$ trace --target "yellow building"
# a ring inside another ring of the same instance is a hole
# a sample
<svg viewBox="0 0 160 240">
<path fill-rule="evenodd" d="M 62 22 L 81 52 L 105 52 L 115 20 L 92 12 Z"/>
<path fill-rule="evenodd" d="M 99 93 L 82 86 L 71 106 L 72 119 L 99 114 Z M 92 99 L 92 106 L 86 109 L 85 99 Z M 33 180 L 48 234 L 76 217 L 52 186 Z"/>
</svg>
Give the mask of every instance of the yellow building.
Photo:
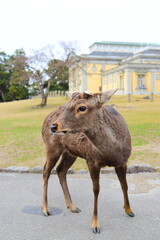
<svg viewBox="0 0 160 240">
<path fill-rule="evenodd" d="M 96 42 L 90 46 L 90 54 L 83 54 L 79 57 L 79 61 L 72 65 L 69 70 L 69 91 L 79 91 L 81 92 L 88 91 L 94 92 L 105 91 L 115 88 L 119 88 L 118 94 L 150 94 L 148 93 L 160 94 L 160 45 L 151 43 L 150 44 L 144 43 L 137 43 L 115 42 Z"/>
</svg>

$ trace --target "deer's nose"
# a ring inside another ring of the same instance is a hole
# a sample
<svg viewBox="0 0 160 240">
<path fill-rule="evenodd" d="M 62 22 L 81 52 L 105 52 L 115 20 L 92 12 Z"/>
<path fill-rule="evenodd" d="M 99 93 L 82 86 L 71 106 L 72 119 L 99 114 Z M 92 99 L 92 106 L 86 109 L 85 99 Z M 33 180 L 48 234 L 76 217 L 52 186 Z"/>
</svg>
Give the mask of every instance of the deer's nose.
<svg viewBox="0 0 160 240">
<path fill-rule="evenodd" d="M 55 133 L 56 132 L 58 128 L 58 124 L 53 124 L 50 126 L 51 132 Z"/>
</svg>

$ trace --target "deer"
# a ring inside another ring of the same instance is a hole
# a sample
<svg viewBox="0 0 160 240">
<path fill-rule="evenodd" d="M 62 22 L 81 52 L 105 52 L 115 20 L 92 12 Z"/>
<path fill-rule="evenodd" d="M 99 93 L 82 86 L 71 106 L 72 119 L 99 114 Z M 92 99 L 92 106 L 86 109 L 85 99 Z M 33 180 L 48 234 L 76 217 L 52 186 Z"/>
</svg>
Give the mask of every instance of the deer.
<svg viewBox="0 0 160 240">
<path fill-rule="evenodd" d="M 93 185 L 94 201 L 93 213 L 91 221 L 91 228 L 95 234 L 100 233 L 100 229 L 98 217 L 98 197 L 100 190 L 100 186 L 99 182 L 100 178 L 100 172 L 101 168 L 106 166 L 110 167 L 114 167 L 120 183 L 123 192 L 125 213 L 131 217 L 135 216 L 130 206 L 128 194 L 128 186 L 126 177 L 127 167 L 127 163 L 131 153 L 131 137 L 126 123 L 121 114 L 109 105 L 106 104 L 117 90 L 114 89 L 103 93 L 90 93 L 86 92 L 82 93 L 76 92 L 70 95 L 71 99 L 66 104 L 51 112 L 44 121 L 42 129 L 42 134 L 46 149 L 46 161 L 43 170 L 43 202 L 42 207 L 44 216 L 48 216 L 52 214 L 48 206 L 47 195 L 48 181 L 52 170 L 59 159 L 59 163 L 56 169 L 63 192 L 67 208 L 68 208 L 74 213 L 78 213 L 81 211 L 72 201 L 70 193 L 68 188 L 66 175 L 68 170 L 73 164 L 77 157 L 85 158 Z"/>
</svg>

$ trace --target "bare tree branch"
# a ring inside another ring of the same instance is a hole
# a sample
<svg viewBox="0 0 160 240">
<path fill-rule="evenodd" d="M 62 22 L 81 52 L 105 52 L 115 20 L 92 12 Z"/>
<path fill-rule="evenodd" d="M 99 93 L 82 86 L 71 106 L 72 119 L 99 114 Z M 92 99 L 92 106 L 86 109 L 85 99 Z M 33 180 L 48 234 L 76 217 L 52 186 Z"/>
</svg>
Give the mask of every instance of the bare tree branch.
<svg viewBox="0 0 160 240">
<path fill-rule="evenodd" d="M 47 99 L 52 81 L 56 79 L 58 73 L 61 72 L 70 66 L 76 59 L 76 62 L 78 58 L 74 57 L 76 56 L 76 48 L 72 42 L 61 42 L 60 45 L 61 48 L 63 53 L 61 58 L 57 59 L 55 57 L 55 49 L 53 46 L 49 45 L 44 47 L 44 48 L 34 51 L 32 56 L 30 56 L 28 62 L 30 66 L 31 74 L 32 72 L 31 77 L 36 85 L 37 87 L 40 91 L 42 98 L 41 107 L 45 106 L 47 102 Z"/>
</svg>

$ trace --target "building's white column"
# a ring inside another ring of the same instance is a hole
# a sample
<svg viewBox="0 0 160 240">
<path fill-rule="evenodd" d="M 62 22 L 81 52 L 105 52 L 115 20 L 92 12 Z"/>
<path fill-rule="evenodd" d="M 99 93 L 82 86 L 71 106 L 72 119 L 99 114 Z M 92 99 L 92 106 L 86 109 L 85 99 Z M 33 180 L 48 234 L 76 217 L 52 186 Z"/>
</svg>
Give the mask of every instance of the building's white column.
<svg viewBox="0 0 160 240">
<path fill-rule="evenodd" d="M 82 69 L 82 90 L 83 92 L 88 90 L 88 86 L 87 79 L 88 78 L 87 74 L 88 76 L 87 71 L 87 62 L 85 62 L 84 64 L 83 62 Z"/>
<path fill-rule="evenodd" d="M 75 91 L 79 91 L 79 72 L 78 65 L 75 71 Z"/>
<path fill-rule="evenodd" d="M 118 82 L 119 84 L 119 73 L 117 71 L 116 78 L 116 88 L 120 87 L 119 86 Z"/>
<path fill-rule="evenodd" d="M 126 72 L 126 79 L 125 90 L 125 94 L 131 94 L 132 92 L 131 84 L 132 82 L 131 74 L 132 72 L 128 69 L 124 72 Z"/>
<path fill-rule="evenodd" d="M 74 86 L 74 73 L 72 68 L 70 68 L 69 73 L 69 91 L 72 92 L 73 92 Z"/>
<path fill-rule="evenodd" d="M 105 63 L 102 64 L 101 77 L 101 90 L 103 93 L 104 89 L 104 77 L 105 67 Z"/>
<path fill-rule="evenodd" d="M 156 71 L 152 71 L 151 74 L 151 92 L 154 93 L 156 92 Z"/>
</svg>

